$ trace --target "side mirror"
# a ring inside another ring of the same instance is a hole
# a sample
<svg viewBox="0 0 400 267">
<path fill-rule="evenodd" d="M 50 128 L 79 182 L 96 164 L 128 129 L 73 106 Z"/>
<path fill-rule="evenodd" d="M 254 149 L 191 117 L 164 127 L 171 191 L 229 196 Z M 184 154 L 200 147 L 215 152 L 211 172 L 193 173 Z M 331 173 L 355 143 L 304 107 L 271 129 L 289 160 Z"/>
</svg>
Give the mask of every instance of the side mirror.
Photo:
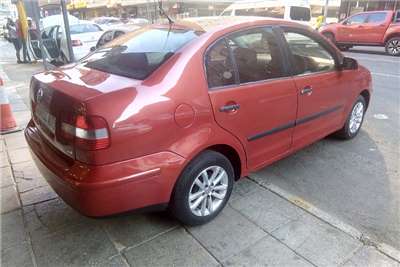
<svg viewBox="0 0 400 267">
<path fill-rule="evenodd" d="M 96 47 L 94 46 L 90 48 L 90 52 L 94 52 L 96 49 Z"/>
<path fill-rule="evenodd" d="M 358 63 L 355 59 L 348 57 L 343 57 L 343 58 L 340 64 L 340 70 L 354 70 L 358 69 Z"/>
</svg>

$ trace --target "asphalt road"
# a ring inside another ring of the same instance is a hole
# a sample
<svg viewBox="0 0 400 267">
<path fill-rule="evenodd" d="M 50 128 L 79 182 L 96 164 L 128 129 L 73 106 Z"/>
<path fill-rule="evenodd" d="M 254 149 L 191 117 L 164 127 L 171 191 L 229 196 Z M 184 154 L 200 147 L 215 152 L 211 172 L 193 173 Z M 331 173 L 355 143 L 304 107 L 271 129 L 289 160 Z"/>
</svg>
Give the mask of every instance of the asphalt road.
<svg viewBox="0 0 400 267">
<path fill-rule="evenodd" d="M 400 179 L 399 175 L 400 151 L 400 59 L 384 55 L 382 48 L 357 48 L 345 54 L 355 59 L 372 71 L 374 92 L 364 125 L 358 137 L 349 141 L 342 141 L 331 138 L 324 139 L 291 156 L 272 165 L 257 173 L 265 179 L 287 191 L 304 199 L 323 210 L 354 226 L 377 241 L 386 243 L 400 249 Z M 12 45 L 0 40 L 0 63 L 11 80 L 15 81 L 28 82 L 31 74 L 42 69 L 41 64 L 21 65 L 16 65 Z M 28 91 L 20 91 L 21 95 L 28 101 Z"/>
<path fill-rule="evenodd" d="M 399 173 L 400 157 L 400 58 L 391 57 L 384 54 L 381 48 L 357 48 L 345 54 L 356 59 L 372 72 L 374 91 L 362 130 L 355 139 L 348 141 L 343 141 L 332 138 L 327 138 L 316 143 L 299 152 L 260 171 L 256 175 L 262 175 L 269 182 L 289 192 L 302 198 L 323 210 L 357 228 L 379 242 L 384 242 L 400 250 L 400 177 Z"/>
</svg>

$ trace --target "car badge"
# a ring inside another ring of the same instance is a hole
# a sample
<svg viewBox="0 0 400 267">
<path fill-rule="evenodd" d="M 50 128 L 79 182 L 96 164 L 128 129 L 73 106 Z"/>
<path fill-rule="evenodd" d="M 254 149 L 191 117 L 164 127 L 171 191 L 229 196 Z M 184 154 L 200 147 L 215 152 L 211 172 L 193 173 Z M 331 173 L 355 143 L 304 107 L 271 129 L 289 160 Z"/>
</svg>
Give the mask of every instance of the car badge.
<svg viewBox="0 0 400 267">
<path fill-rule="evenodd" d="M 44 90 L 41 88 L 39 88 L 36 94 L 36 100 L 37 102 L 41 101 L 44 95 Z"/>
</svg>

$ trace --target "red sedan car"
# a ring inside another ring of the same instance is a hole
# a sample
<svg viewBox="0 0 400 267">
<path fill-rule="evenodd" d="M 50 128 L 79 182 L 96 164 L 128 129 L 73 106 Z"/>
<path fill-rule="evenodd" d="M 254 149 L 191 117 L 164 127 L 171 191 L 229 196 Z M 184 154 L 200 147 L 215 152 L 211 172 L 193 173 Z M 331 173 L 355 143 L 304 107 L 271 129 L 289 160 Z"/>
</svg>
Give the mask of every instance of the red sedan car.
<svg viewBox="0 0 400 267">
<path fill-rule="evenodd" d="M 102 216 L 150 206 L 168 207 L 176 217 L 186 224 L 197 225 L 209 221 L 221 211 L 229 199 L 234 181 L 333 133 L 349 140 L 359 132 L 371 96 L 371 74 L 353 59 L 344 57 L 332 44 L 319 34 L 301 25 L 286 21 L 236 17 L 187 19 L 170 25 L 153 25 L 123 35 L 75 64 L 35 75 L 31 82 L 32 119 L 25 130 L 25 135 L 37 164 L 47 181 L 65 202 L 88 216 Z"/>
</svg>

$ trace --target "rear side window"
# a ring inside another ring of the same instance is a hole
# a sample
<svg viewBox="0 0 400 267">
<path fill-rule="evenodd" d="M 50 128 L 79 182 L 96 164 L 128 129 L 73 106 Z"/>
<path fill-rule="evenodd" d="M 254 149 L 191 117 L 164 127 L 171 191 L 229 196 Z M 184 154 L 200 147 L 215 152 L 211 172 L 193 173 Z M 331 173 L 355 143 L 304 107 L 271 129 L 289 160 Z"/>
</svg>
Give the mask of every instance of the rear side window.
<svg viewBox="0 0 400 267">
<path fill-rule="evenodd" d="M 227 42 L 224 38 L 212 46 L 208 52 L 206 56 L 206 68 L 208 83 L 210 88 L 231 85 L 235 83 L 235 75 L 233 65 L 231 58 L 229 49 L 227 45 Z"/>
<path fill-rule="evenodd" d="M 127 33 L 119 38 L 115 39 L 104 45 L 102 49 L 98 50 L 82 60 L 87 67 L 114 74 L 142 80 L 149 76 L 155 70 L 167 59 L 175 53 L 181 47 L 197 37 L 200 33 L 192 30 L 160 28 L 141 28 L 143 29 Z"/>
<path fill-rule="evenodd" d="M 369 14 L 367 23 L 380 23 L 385 21 L 386 19 L 386 17 L 387 13 L 381 12 L 376 12 L 378 13 L 373 13 Z"/>
<path fill-rule="evenodd" d="M 290 17 L 292 20 L 305 21 L 310 21 L 311 18 L 310 9 L 305 7 L 295 6 L 291 6 L 290 9 Z"/>
<path fill-rule="evenodd" d="M 335 69 L 335 62 L 333 56 L 320 44 L 315 40 L 308 36 L 299 33 L 287 31 L 285 33 L 285 37 L 294 60 L 295 75 L 312 73 L 324 71 L 329 71 Z"/>
<path fill-rule="evenodd" d="M 280 57 L 280 51 L 273 32 L 269 29 L 255 29 L 229 36 L 229 45 L 233 53 L 239 76 L 240 83 L 251 82 L 265 80 L 281 77 L 285 74 L 282 70 L 282 61 Z"/>
<path fill-rule="evenodd" d="M 275 36 L 270 29 L 257 28 L 257 29 L 248 30 L 230 35 L 219 41 L 209 50 L 206 56 L 206 68 L 208 83 L 210 88 L 235 84 L 235 82 L 244 83 L 262 81 L 285 76 L 283 69 L 282 61 L 280 55 L 280 50 L 276 41 Z"/>
</svg>

